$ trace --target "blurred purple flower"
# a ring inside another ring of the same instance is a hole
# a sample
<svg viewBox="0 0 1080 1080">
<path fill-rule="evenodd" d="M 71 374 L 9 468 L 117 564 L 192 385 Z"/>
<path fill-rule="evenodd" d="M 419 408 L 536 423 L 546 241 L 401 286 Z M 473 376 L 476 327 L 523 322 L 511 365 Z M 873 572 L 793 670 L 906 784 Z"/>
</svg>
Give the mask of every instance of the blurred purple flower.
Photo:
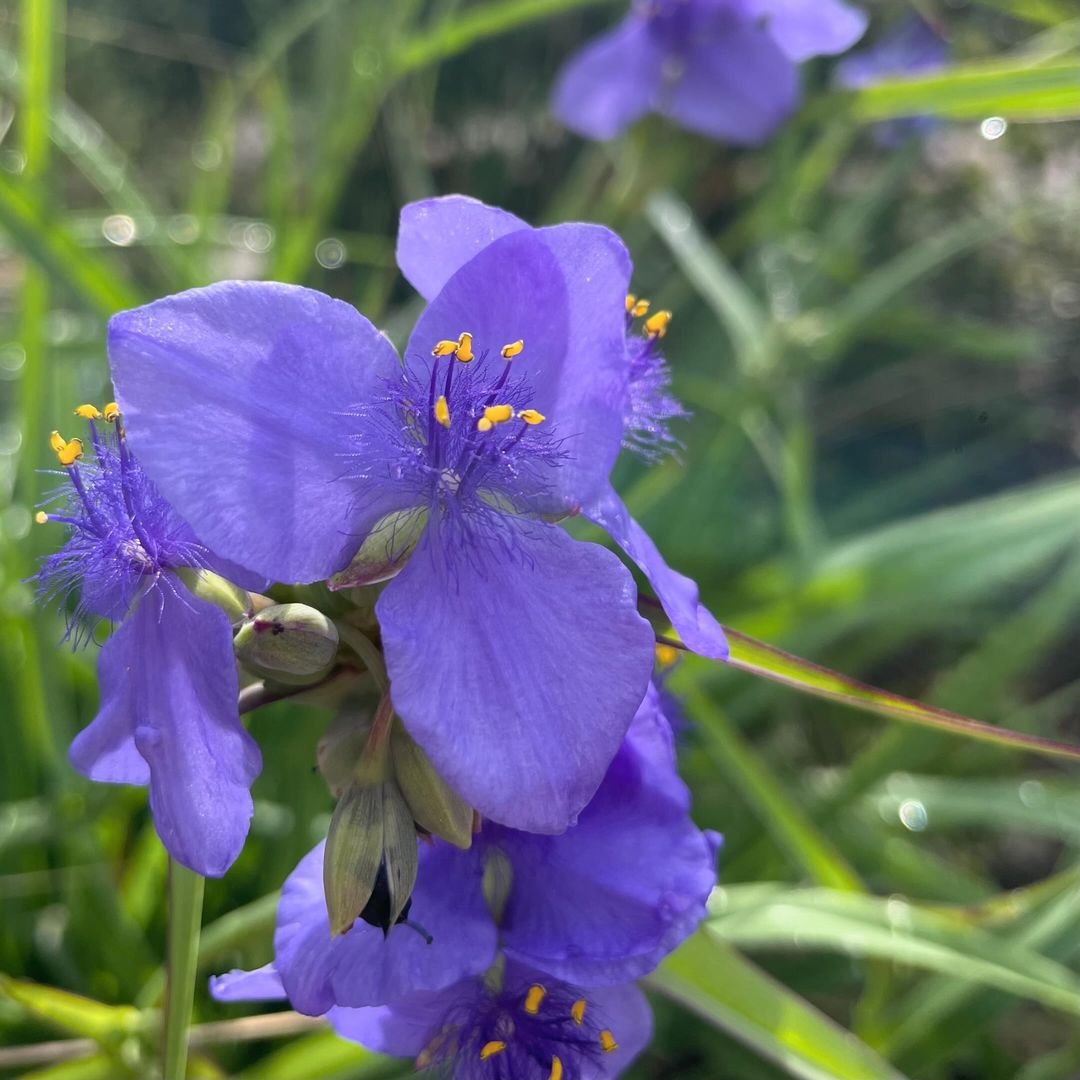
<svg viewBox="0 0 1080 1080">
<path fill-rule="evenodd" d="M 618 985 L 647 974 L 700 924 L 715 877 L 718 837 L 697 830 L 689 816 L 689 792 L 677 775 L 670 727 L 660 710 L 658 693 L 652 687 L 599 790 L 574 827 L 559 836 L 543 836 L 486 824 L 467 853 L 440 843 L 422 846 L 420 869 L 409 918 L 433 936 L 431 945 L 410 925 L 393 926 L 385 940 L 381 930 L 358 921 L 344 936 L 330 937 L 322 880 L 322 844 L 308 855 L 286 883 L 279 908 L 273 965 L 256 973 L 234 972 L 213 981 L 214 994 L 230 1001 L 255 996 L 261 979 L 280 978 L 281 993 L 301 1012 L 320 1016 L 335 1007 L 379 1006 L 414 993 L 437 991 L 489 968 L 499 945 L 509 959 L 556 979 L 587 986 Z M 499 895 L 497 917 L 490 912 L 482 884 L 486 874 Z"/>
<path fill-rule="evenodd" d="M 102 701 L 95 719 L 73 741 L 69 754 L 75 769 L 94 781 L 147 785 L 156 828 L 171 856 L 200 874 L 220 877 L 243 847 L 253 809 L 249 788 L 262 767 L 259 750 L 240 722 L 237 706 L 238 685 L 230 624 L 223 611 L 191 594 L 176 575 L 181 568 L 208 568 L 242 581 L 245 573 L 215 558 L 158 492 L 130 452 L 118 417 L 116 435 L 108 435 L 89 419 L 90 460 L 66 465 L 66 483 L 48 503 L 59 510 L 38 517 L 67 525 L 71 533 L 65 547 L 45 560 L 38 575 L 39 592 L 45 602 L 81 593 L 67 636 L 77 643 L 85 639 L 96 617 L 121 623 L 102 648 L 98 665 Z"/>
<path fill-rule="evenodd" d="M 653 635 L 637 611 L 633 579 L 618 559 L 604 548 L 574 540 L 551 522 L 579 511 L 605 526 L 646 572 L 687 644 L 708 656 L 727 656 L 722 630 L 699 604 L 693 583 L 670 570 L 607 483 L 623 438 L 629 372 L 624 303 L 631 263 L 621 242 L 605 228 L 574 224 L 539 230 L 471 199 L 449 198 L 405 207 L 398 246 L 400 267 L 429 302 L 400 361 L 388 341 L 352 307 L 311 290 L 273 283 L 233 282 L 187 292 L 117 316 L 110 323 L 110 355 L 120 402 L 131 421 L 132 437 L 151 476 L 212 547 L 279 581 L 310 582 L 341 572 L 363 544 L 379 548 L 389 578 L 376 607 L 396 711 L 443 777 L 487 819 L 540 832 L 562 832 L 595 792 L 645 692 L 652 664 Z M 176 413 L 200 416 L 200 432 L 180 452 L 175 443 Z"/>
<path fill-rule="evenodd" d="M 847 89 L 860 89 L 892 76 L 928 74 L 946 67 L 950 56 L 949 45 L 922 19 L 913 14 L 891 32 L 872 45 L 843 59 L 836 67 L 836 82 Z M 928 116 L 915 116 L 875 125 L 878 138 L 884 145 L 895 145 L 911 134 L 927 131 L 936 121 Z"/>
<path fill-rule="evenodd" d="M 797 64 L 813 56 L 843 52 L 862 36 L 867 22 L 864 14 L 840 0 L 636 0 L 628 17 L 613 30 L 596 39 L 568 62 L 555 84 L 553 109 L 564 125 L 588 138 L 611 140 L 646 113 L 657 112 L 698 133 L 735 143 L 755 145 L 767 138 L 796 107 L 799 95 Z"/>
</svg>

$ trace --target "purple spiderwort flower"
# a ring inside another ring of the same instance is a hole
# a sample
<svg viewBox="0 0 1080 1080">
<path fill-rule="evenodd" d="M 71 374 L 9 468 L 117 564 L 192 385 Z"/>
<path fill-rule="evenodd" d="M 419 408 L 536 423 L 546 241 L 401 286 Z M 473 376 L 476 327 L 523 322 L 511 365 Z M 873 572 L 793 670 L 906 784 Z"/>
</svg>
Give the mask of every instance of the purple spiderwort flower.
<svg viewBox="0 0 1080 1080">
<path fill-rule="evenodd" d="M 634 0 L 630 14 L 615 29 L 597 38 L 567 63 L 556 84 L 553 97 L 554 112 L 567 127 L 590 139 L 609 140 L 647 113 L 656 111 L 692 131 L 734 143 L 756 145 L 769 136 L 796 107 L 799 94 L 797 64 L 814 56 L 843 52 L 862 36 L 867 17 L 841 0 Z"/>
<path fill-rule="evenodd" d="M 950 54 L 949 45 L 930 25 L 917 15 L 911 15 L 891 32 L 869 47 L 845 57 L 836 67 L 836 82 L 847 89 L 861 89 L 890 76 L 928 74 L 946 67 Z M 875 134 L 879 142 L 886 147 L 896 146 L 910 135 L 927 132 L 937 121 L 930 116 L 914 116 L 875 125 Z"/>
<path fill-rule="evenodd" d="M 253 809 L 249 788 L 262 767 L 259 750 L 240 722 L 237 706 L 238 682 L 229 620 L 220 609 L 191 594 L 176 574 L 183 568 L 214 570 L 234 580 L 244 580 L 245 572 L 214 557 L 159 493 L 129 449 L 115 404 L 104 413 L 116 429 L 109 435 L 94 422 L 102 416 L 93 406 L 80 406 L 76 413 L 88 419 L 92 459 L 82 460 L 82 440 L 65 440 L 54 432 L 53 447 L 64 467 L 65 483 L 37 519 L 65 524 L 71 532 L 64 547 L 44 561 L 37 577 L 41 598 L 56 601 L 77 590 L 81 595 L 66 635 L 77 645 L 89 636 L 89 627 L 97 617 L 120 624 L 102 647 L 98 667 L 102 700 L 96 717 L 74 740 L 68 753 L 75 769 L 94 781 L 150 786 L 150 806 L 159 835 L 172 856 L 198 874 L 222 876 L 243 847 Z"/>
<path fill-rule="evenodd" d="M 352 1008 L 382 1005 L 418 992 L 438 991 L 489 968 L 499 946 L 509 959 L 556 979 L 588 987 L 618 985 L 647 974 L 700 924 L 716 875 L 717 836 L 699 831 L 689 818 L 689 793 L 676 772 L 672 734 L 652 686 L 598 792 L 574 826 L 558 837 L 526 833 L 487 823 L 467 853 L 438 842 L 424 846 L 409 919 L 433 937 L 429 945 L 412 925 L 395 925 L 385 938 L 380 929 L 358 921 L 345 935 L 331 939 L 322 886 L 322 844 L 306 856 L 285 884 L 278 913 L 274 963 L 259 973 L 234 972 L 212 982 L 215 994 L 249 997 L 261 976 L 275 976 L 296 1010 L 318 1016 L 339 1005 Z M 498 883 L 498 918 L 493 915 L 483 888 L 485 872 Z"/>
<path fill-rule="evenodd" d="M 586 224 L 537 229 L 471 200 L 450 199 L 412 205 L 403 212 L 398 254 L 403 271 L 429 302 L 400 361 L 388 341 L 352 307 L 311 290 L 272 283 L 234 282 L 190 291 L 117 316 L 110 322 L 110 356 L 119 398 L 141 459 L 164 493 L 214 549 L 278 581 L 309 582 L 343 571 L 361 546 L 376 544 L 399 573 L 386 584 L 376 607 L 395 709 L 443 778 L 486 818 L 514 827 L 552 833 L 563 831 L 594 793 L 645 692 L 653 660 L 653 632 L 637 612 L 633 579 L 615 556 L 596 545 L 575 541 L 551 522 L 579 511 L 602 523 L 644 568 L 687 644 L 710 656 L 727 655 L 722 631 L 698 603 L 694 585 L 668 569 L 644 533 L 630 520 L 607 480 L 623 439 L 628 373 L 624 300 L 631 268 L 625 248 L 609 230 Z M 199 435 L 179 451 L 174 442 L 175 415 L 188 408 L 204 418 Z"/>
<path fill-rule="evenodd" d="M 644 995 L 632 984 L 583 989 L 510 960 L 494 964 L 486 976 L 466 977 L 441 990 L 416 993 L 381 1006 L 330 1009 L 325 1016 L 338 1034 L 379 1053 L 415 1059 L 416 1067 L 453 1080 L 609 1080 L 621 1074 L 646 1047 L 652 1035 L 652 1014 Z M 285 996 L 279 977 L 271 968 L 217 979 L 213 993 L 220 1001 L 279 1000 Z"/>
</svg>

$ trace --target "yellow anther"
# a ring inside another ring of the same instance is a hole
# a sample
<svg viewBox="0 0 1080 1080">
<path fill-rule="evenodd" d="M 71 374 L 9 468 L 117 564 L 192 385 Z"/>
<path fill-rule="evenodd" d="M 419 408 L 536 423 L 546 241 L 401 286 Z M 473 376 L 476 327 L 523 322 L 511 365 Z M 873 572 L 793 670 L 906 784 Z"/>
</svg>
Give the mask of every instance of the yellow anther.
<svg viewBox="0 0 1080 1080">
<path fill-rule="evenodd" d="M 93 404 L 81 404 L 74 409 L 74 415 L 87 420 L 97 420 L 102 418 L 102 413 Z"/>
<path fill-rule="evenodd" d="M 495 425 L 485 417 L 481 417 L 477 422 L 476 427 L 479 432 L 485 433 L 491 431 Z"/>
<path fill-rule="evenodd" d="M 667 668 L 673 666 L 679 658 L 679 650 L 673 646 L 661 643 L 656 645 L 655 650 L 655 656 L 657 664 L 662 668 Z"/>
<path fill-rule="evenodd" d="M 599 1040 L 602 1051 L 606 1054 L 611 1053 L 618 1049 L 618 1044 L 610 1030 L 604 1029 L 599 1033 Z"/>
<path fill-rule="evenodd" d="M 434 347 L 432 351 L 432 355 L 438 357 L 447 356 L 456 352 L 459 343 L 455 340 L 440 340 Z"/>
<path fill-rule="evenodd" d="M 563 1080 L 564 1072 L 560 1058 L 557 1056 L 553 1056 L 548 1080 Z"/>
<path fill-rule="evenodd" d="M 518 412 L 517 416 L 527 424 L 531 426 L 535 426 L 541 423 L 546 419 L 545 415 L 534 409 L 526 409 Z"/>
<path fill-rule="evenodd" d="M 450 429 L 450 412 L 446 397 L 441 394 L 436 401 L 434 407 L 434 417 L 437 423 L 447 429 Z"/>
<path fill-rule="evenodd" d="M 625 308 L 628 313 L 632 311 L 637 301 L 636 295 L 628 294 L 625 299 Z"/>
<path fill-rule="evenodd" d="M 498 1040 L 493 1040 L 486 1043 L 481 1049 L 479 1053 L 480 1060 L 484 1061 L 506 1050 L 506 1043 Z"/>
<path fill-rule="evenodd" d="M 672 312 L 664 310 L 655 313 L 646 320 L 644 326 L 647 334 L 651 337 L 662 337 L 666 334 L 668 326 L 672 318 Z"/>
<path fill-rule="evenodd" d="M 67 440 L 56 430 L 50 433 L 49 442 L 51 448 L 57 456 L 60 464 L 66 467 L 74 464 L 83 454 L 82 442 L 78 439 Z"/>
<path fill-rule="evenodd" d="M 519 355 L 524 350 L 524 343 L 522 339 L 519 339 L 504 346 L 501 350 L 501 354 L 503 358 L 509 360 Z"/>
<path fill-rule="evenodd" d="M 571 1016 L 576 1025 L 580 1026 L 584 1020 L 587 1004 L 586 999 L 578 999 L 573 1004 L 571 1008 Z"/>
<path fill-rule="evenodd" d="M 499 404 L 486 407 L 484 411 L 484 418 L 494 424 L 498 424 L 505 423 L 514 417 L 514 411 L 512 406 L 508 404 Z"/>
<path fill-rule="evenodd" d="M 643 298 L 637 301 L 631 309 L 631 315 L 637 319 L 647 314 L 652 303 L 648 300 Z"/>
<path fill-rule="evenodd" d="M 533 984 L 529 989 L 526 996 L 524 1004 L 524 1011 L 528 1014 L 534 1016 L 538 1014 L 542 1003 L 547 993 L 545 988 L 539 984 Z"/>
<path fill-rule="evenodd" d="M 34 516 L 35 524 L 42 525 L 49 521 L 49 515 L 43 511 L 38 511 Z"/>
<path fill-rule="evenodd" d="M 463 332 L 460 336 L 456 347 L 454 351 L 455 356 L 460 362 L 465 363 L 471 362 L 474 358 L 472 350 L 472 334 L 468 332 Z"/>
<path fill-rule="evenodd" d="M 104 406 L 103 413 L 104 418 L 107 422 L 112 423 L 116 421 L 120 418 L 120 409 L 116 402 L 110 402 Z"/>
</svg>

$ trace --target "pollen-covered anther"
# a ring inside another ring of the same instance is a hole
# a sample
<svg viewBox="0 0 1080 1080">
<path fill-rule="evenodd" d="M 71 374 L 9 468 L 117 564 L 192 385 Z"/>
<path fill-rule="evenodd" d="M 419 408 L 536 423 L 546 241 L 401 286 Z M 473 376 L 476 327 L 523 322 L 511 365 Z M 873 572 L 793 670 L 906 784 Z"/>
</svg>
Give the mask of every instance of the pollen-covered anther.
<svg viewBox="0 0 1080 1080">
<path fill-rule="evenodd" d="M 662 338 L 666 333 L 672 317 L 672 312 L 664 310 L 655 313 L 646 320 L 644 326 L 645 330 L 649 337 L 656 338 Z"/>
<path fill-rule="evenodd" d="M 458 342 L 455 340 L 442 340 L 437 342 L 432 351 L 432 355 L 438 357 L 447 356 L 455 353 L 458 347 Z"/>
<path fill-rule="evenodd" d="M 98 420 L 102 418 L 102 412 L 95 406 L 91 404 L 80 404 L 73 411 L 75 415 L 83 419 L 90 420 Z"/>
<path fill-rule="evenodd" d="M 444 395 L 440 395 L 436 401 L 433 410 L 435 421 L 448 430 L 450 427 L 450 412 L 447 400 Z"/>
<path fill-rule="evenodd" d="M 516 416 L 530 426 L 535 426 L 540 424 L 546 419 L 545 415 L 534 409 L 526 409 L 518 412 Z"/>
<path fill-rule="evenodd" d="M 509 360 L 521 354 L 524 348 L 524 341 L 519 339 L 502 347 L 501 354 L 503 358 Z"/>
<path fill-rule="evenodd" d="M 475 358 L 472 349 L 472 343 L 473 335 L 468 332 L 462 332 L 459 337 L 454 353 L 457 360 L 463 363 L 469 363 Z"/>
<path fill-rule="evenodd" d="M 632 311 L 637 301 L 637 297 L 632 294 L 628 294 L 625 299 L 625 308 L 628 314 Z"/>
<path fill-rule="evenodd" d="M 529 989 L 526 995 L 524 1003 L 524 1011 L 529 1015 L 534 1016 L 538 1014 L 543 1001 L 547 993 L 546 988 L 539 984 L 533 984 Z"/>
<path fill-rule="evenodd" d="M 113 423 L 119 420 L 121 415 L 119 407 L 116 402 L 110 402 L 103 407 L 103 417 L 108 423 Z"/>
<path fill-rule="evenodd" d="M 485 1061 L 492 1057 L 505 1051 L 506 1049 L 506 1043 L 499 1040 L 491 1040 L 482 1047 L 479 1052 L 480 1061 Z"/>
<path fill-rule="evenodd" d="M 562 1062 L 558 1056 L 553 1056 L 548 1080 L 563 1080 L 564 1072 Z"/>
<path fill-rule="evenodd" d="M 38 511 L 34 516 L 34 520 L 36 524 L 41 525 L 46 524 L 50 519 L 48 514 L 44 511 Z"/>
<path fill-rule="evenodd" d="M 655 658 L 658 666 L 662 668 L 668 668 L 674 665 L 679 657 L 679 650 L 673 646 L 663 643 L 658 643 L 655 648 Z"/>
<path fill-rule="evenodd" d="M 67 467 L 72 465 L 83 456 L 83 445 L 80 439 L 65 440 L 59 432 L 54 430 L 50 435 L 49 443 L 51 448 L 56 454 L 60 464 Z"/>
<path fill-rule="evenodd" d="M 611 1031 L 604 1029 L 599 1034 L 599 1041 L 601 1049 L 605 1054 L 609 1054 L 618 1049 L 618 1044 Z"/>
<path fill-rule="evenodd" d="M 587 1005 L 587 1000 L 583 998 L 575 1001 L 570 1010 L 573 1021 L 579 1026 L 583 1024 Z"/>
<path fill-rule="evenodd" d="M 481 432 L 489 432 L 497 425 L 508 422 L 515 416 L 513 406 L 506 404 L 498 404 L 486 407 L 482 416 L 477 421 L 477 430 Z"/>
<path fill-rule="evenodd" d="M 642 298 L 635 303 L 630 310 L 630 314 L 635 318 L 639 318 L 645 316 L 648 312 L 651 306 L 651 302 L 649 300 Z"/>
</svg>

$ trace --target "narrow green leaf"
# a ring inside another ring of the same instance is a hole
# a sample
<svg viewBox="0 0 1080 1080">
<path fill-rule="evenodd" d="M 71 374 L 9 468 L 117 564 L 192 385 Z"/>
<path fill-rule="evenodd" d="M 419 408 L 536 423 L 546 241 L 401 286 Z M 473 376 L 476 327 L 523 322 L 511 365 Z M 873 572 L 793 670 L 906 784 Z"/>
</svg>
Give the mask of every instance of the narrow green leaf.
<svg viewBox="0 0 1080 1080">
<path fill-rule="evenodd" d="M 333 1031 L 325 1030 L 293 1041 L 235 1076 L 234 1080 L 366 1080 L 371 1077 L 387 1077 L 401 1073 L 400 1062 L 395 1063 L 356 1044 L 339 1038 Z M 406 1075 L 412 1075 L 411 1067 Z"/>
<path fill-rule="evenodd" d="M 982 5 L 1037 24 L 1054 25 L 1076 17 L 1076 11 L 1069 0 L 975 0 Z"/>
<path fill-rule="evenodd" d="M 731 647 L 730 666 L 819 697 L 852 707 L 863 709 L 910 723 L 1011 748 L 1075 761 L 1080 760 L 1080 747 L 1040 736 L 1025 734 L 987 724 L 874 687 L 766 644 L 730 628 L 725 627 Z"/>
<path fill-rule="evenodd" d="M 86 997 L 48 986 L 0 975 L 0 995 L 20 1005 L 35 1017 L 65 1032 L 101 1041 L 142 1030 L 143 1016 L 134 1007 L 107 1005 Z"/>
<path fill-rule="evenodd" d="M 104 317 L 108 317 L 118 310 L 137 306 L 143 301 L 138 292 L 127 282 L 116 275 L 110 265 L 90 250 L 82 248 L 55 221 L 48 218 L 9 180 L 0 176 L 0 226 L 9 231 L 24 253 L 71 288 Z"/>
<path fill-rule="evenodd" d="M 737 951 L 704 930 L 685 943 L 647 980 L 647 985 L 721 1029 L 800 1080 L 902 1080 L 902 1075 L 865 1045 L 789 989 L 776 982 Z"/>
<path fill-rule="evenodd" d="M 979 982 L 1074 1015 L 1080 1015 L 1080 980 L 1067 968 L 1027 948 L 977 929 L 963 912 L 951 913 L 921 908 L 904 899 L 855 895 L 822 889 L 792 889 L 786 886 L 752 885 L 718 888 L 710 904 L 710 929 L 739 948 L 820 949 L 926 969 L 971 982 Z"/>
<path fill-rule="evenodd" d="M 714 760 L 761 818 L 769 833 L 801 869 L 817 882 L 842 891 L 862 891 L 863 887 L 859 877 L 784 788 L 765 763 L 741 736 L 720 708 L 698 691 L 691 689 L 687 695 L 688 710 L 715 751 Z"/>
<path fill-rule="evenodd" d="M 988 116 L 1000 116 L 1008 120 L 1061 120 L 1080 116 L 1080 59 L 1073 58 L 1034 65 L 1029 58 L 969 63 L 952 67 L 943 72 L 916 77 L 886 79 L 860 90 L 854 96 L 853 113 L 860 119 L 874 121 L 920 114 L 943 116 L 955 119 L 980 120 Z"/>
</svg>

